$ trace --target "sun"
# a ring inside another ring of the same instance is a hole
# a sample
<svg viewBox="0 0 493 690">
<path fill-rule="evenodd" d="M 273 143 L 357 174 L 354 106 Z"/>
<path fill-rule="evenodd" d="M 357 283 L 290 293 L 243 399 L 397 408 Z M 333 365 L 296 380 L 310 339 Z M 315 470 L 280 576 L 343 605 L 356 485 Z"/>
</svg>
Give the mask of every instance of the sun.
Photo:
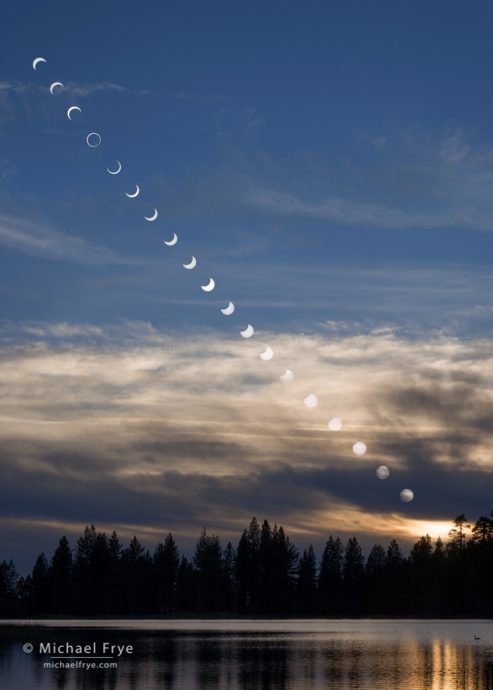
<svg viewBox="0 0 493 690">
<path fill-rule="evenodd" d="M 409 523 L 409 532 L 418 537 L 427 534 L 434 539 L 441 538 L 442 540 L 448 537 L 450 531 L 453 527 L 453 523 L 450 521 L 439 521 L 411 520 Z"/>
</svg>

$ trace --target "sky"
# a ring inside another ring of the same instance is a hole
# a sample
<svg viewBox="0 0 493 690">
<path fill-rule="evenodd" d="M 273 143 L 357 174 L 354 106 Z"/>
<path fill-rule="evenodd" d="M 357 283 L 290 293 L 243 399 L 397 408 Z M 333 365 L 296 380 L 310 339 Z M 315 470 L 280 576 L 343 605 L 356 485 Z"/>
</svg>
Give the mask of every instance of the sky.
<svg viewBox="0 0 493 690">
<path fill-rule="evenodd" d="M 184 550 L 191 549 L 202 527 L 235 540 L 253 515 L 283 524 L 299 545 L 315 544 L 319 550 L 330 532 L 344 539 L 356 534 L 365 546 L 396 537 L 407 547 L 421 534 L 446 535 L 455 516 L 464 511 L 472 520 L 491 511 L 493 248 L 493 52 L 491 46 L 492 7 L 455 2 L 268 2 L 128 2 L 42 3 L 19 1 L 3 8 L 0 47 L 0 457 L 0 555 L 28 568 L 39 549 L 51 552 L 62 533 L 74 538 L 88 523 L 154 544 L 171 530 Z M 85 136 L 94 130 L 101 134 L 101 147 L 88 148 Z M 415 491 L 415 501 L 404 505 L 398 495 L 405 486 Z M 330 432 L 326 422 L 335 415 L 344 421 L 341 432 Z M 355 441 L 365 441 L 369 451 L 359 458 L 351 452 Z M 388 464 L 391 477 L 377 481 L 374 469 Z M 296 373 L 291 385 L 278 380 L 287 367 Z M 302 399 L 316 393 L 319 406 L 307 410 Z M 238 334 L 251 322 L 256 335 L 247 341 Z M 237 307 L 232 317 L 219 312 L 231 299 Z M 264 363 L 257 355 L 270 346 L 275 358 Z M 212 276 L 217 288 L 207 295 L 200 289 Z M 81 107 L 70 122 L 64 113 L 71 104 Z M 118 159 L 123 167 L 119 176 L 106 173 Z M 176 232 L 180 241 L 172 248 L 162 244 Z M 194 271 L 181 268 L 194 255 L 198 263 Z M 49 84 L 61 81 L 65 87 L 51 96 Z M 48 60 L 33 71 L 32 60 L 39 55 Z M 142 193 L 135 200 L 125 197 L 139 184 Z M 143 220 L 158 208 L 157 222 Z"/>
</svg>

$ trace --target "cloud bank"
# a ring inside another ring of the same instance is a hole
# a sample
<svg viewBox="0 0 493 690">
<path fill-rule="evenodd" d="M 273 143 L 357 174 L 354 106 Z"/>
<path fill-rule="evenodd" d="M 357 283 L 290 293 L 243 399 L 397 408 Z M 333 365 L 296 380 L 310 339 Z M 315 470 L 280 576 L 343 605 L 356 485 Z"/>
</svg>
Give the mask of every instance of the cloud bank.
<svg viewBox="0 0 493 690">
<path fill-rule="evenodd" d="M 491 341 L 463 342 L 445 337 L 422 341 L 400 339 L 389 329 L 361 335 L 300 336 L 260 333 L 257 342 L 243 342 L 205 331 L 183 336 L 158 332 L 149 325 L 135 324 L 107 329 L 86 324 L 30 325 L 17 332 L 5 328 L 0 360 L 2 485 L 0 491 L 0 520 L 31 535 L 50 527 L 57 532 L 77 532 L 86 522 L 146 536 L 173 530 L 183 542 L 191 544 L 204 524 L 227 537 L 235 537 L 253 514 L 282 522 L 299 540 L 321 544 L 329 532 L 345 535 L 356 533 L 367 543 L 396 536 L 407 541 L 464 511 L 474 517 L 491 509 L 493 360 Z M 405 506 L 399 500 L 400 489 L 409 486 L 416 492 L 416 502 Z M 375 478 L 375 468 L 382 463 L 391 467 L 391 478 L 382 482 Z M 351 453 L 352 443 L 364 439 L 369 452 L 359 459 Z M 257 356 L 267 342 L 274 347 L 275 359 L 263 363 Z M 309 411 L 301 401 L 311 391 L 319 395 L 319 407 Z M 343 431 L 331 433 L 326 424 L 335 414 L 344 420 Z M 287 366 L 295 371 L 295 380 L 287 386 L 278 379 Z"/>
<path fill-rule="evenodd" d="M 0 245 L 35 256 L 49 259 L 60 260 L 92 265 L 134 263 L 133 261 L 119 256 L 107 248 L 92 244 L 79 237 L 62 232 L 51 227 L 35 218 L 30 218 L 10 215 L 0 213 Z"/>
</svg>

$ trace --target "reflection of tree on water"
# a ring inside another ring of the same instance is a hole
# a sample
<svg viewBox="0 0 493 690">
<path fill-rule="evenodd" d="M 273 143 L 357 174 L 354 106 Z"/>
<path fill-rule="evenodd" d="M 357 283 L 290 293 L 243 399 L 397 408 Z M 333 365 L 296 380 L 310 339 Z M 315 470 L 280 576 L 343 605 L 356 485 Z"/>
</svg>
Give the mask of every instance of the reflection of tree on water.
<svg viewBox="0 0 493 690">
<path fill-rule="evenodd" d="M 488 662 L 487 662 L 484 675 L 485 679 L 485 690 L 493 690 L 493 660 Z"/>
<path fill-rule="evenodd" d="M 222 661 L 225 660 L 222 648 L 222 637 L 216 638 L 202 637 L 194 641 L 194 654 L 196 669 L 196 678 L 197 680 L 196 687 L 205 689 L 212 688 L 217 688 L 220 682 L 222 671 Z"/>
<path fill-rule="evenodd" d="M 172 690 L 175 686 L 176 672 L 176 668 L 178 657 L 178 645 L 177 640 L 173 637 L 168 637 L 164 638 L 160 637 L 155 640 L 153 652 L 155 657 L 162 661 L 158 665 L 154 676 L 156 683 L 156 687 L 166 690 Z"/>
<path fill-rule="evenodd" d="M 237 658 L 238 669 L 237 674 L 238 683 L 237 687 L 245 690 L 261 688 L 267 690 L 271 689 L 282 690 L 288 687 L 289 672 L 288 674 L 289 660 L 293 651 L 289 639 L 285 637 L 278 637 L 266 639 L 262 637 L 258 642 L 253 636 L 249 641 L 238 641 Z"/>
<path fill-rule="evenodd" d="M 54 672 L 54 677 L 56 688 L 60 688 L 60 690 L 64 690 L 67 686 L 69 680 L 68 673 L 67 669 L 56 669 Z"/>
<path fill-rule="evenodd" d="M 94 640 L 118 639 L 134 645 L 136 654 L 118 659 L 118 669 L 104 669 L 87 671 L 67 669 L 52 670 L 42 669 L 47 657 L 34 652 L 28 656 L 21 651 L 26 638 L 25 630 L 9 628 L 8 643 L 5 633 L 0 641 L 0 687 L 33 690 L 41 687 L 68 690 L 227 690 L 318 690 L 325 687 L 347 690 L 394 688 L 409 690 L 419 687 L 428 690 L 493 690 L 493 649 L 484 642 L 465 644 L 458 644 L 447 640 L 446 627 L 440 636 L 430 638 L 424 622 L 398 640 L 391 641 L 388 635 L 379 642 L 371 628 L 368 634 L 360 630 L 365 624 L 354 620 L 340 631 L 335 623 L 332 633 L 299 634 L 267 633 L 199 633 L 191 628 L 188 634 L 153 631 L 30 629 L 29 636 L 35 647 L 40 639 L 86 644 Z"/>
<path fill-rule="evenodd" d="M 8 633 L 8 629 L 4 629 L 0 626 L 0 688 L 1 686 L 1 678 L 4 677 L 9 676 L 15 666 L 14 653 L 15 655 L 15 649 L 11 642 L 11 639 Z"/>
</svg>

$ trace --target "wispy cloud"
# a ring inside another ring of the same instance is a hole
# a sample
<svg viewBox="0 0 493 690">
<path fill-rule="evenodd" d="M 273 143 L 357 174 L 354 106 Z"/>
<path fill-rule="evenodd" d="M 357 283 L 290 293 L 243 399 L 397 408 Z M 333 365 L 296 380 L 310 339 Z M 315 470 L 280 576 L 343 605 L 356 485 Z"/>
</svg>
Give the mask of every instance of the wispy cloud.
<svg viewBox="0 0 493 690">
<path fill-rule="evenodd" d="M 83 97 L 88 97 L 95 93 L 114 93 L 136 95 L 149 95 L 153 93 L 152 90 L 142 89 L 133 89 L 124 85 L 109 81 L 97 82 L 72 82 L 68 81 L 64 83 L 63 93 Z M 30 82 L 9 81 L 5 80 L 0 82 L 0 95 L 17 94 L 25 94 L 30 92 L 47 91 L 50 85 L 41 85 Z"/>
<path fill-rule="evenodd" d="M 104 336 L 104 331 L 102 327 L 89 324 L 78 323 L 76 324 L 60 322 L 62 323 L 56 323 L 43 325 L 37 324 L 23 324 L 20 329 L 29 335 L 47 339 L 51 337 L 67 339 L 76 338 L 80 339 L 86 337 L 100 337 Z"/>
<path fill-rule="evenodd" d="M 365 143 L 371 147 L 376 149 L 380 149 L 384 147 L 388 144 L 388 137 L 383 135 L 377 135 L 371 134 L 365 131 L 359 130 L 355 133 L 356 138 L 361 141 Z"/>
<path fill-rule="evenodd" d="M 0 120 L 5 123 L 15 123 L 19 117 L 23 118 L 27 117 L 38 121 L 47 122 L 51 121 L 55 107 L 69 98 L 84 99 L 101 94 L 113 94 L 121 96 L 137 97 L 146 96 L 154 92 L 146 89 L 134 89 L 111 81 L 99 82 L 65 82 L 64 87 L 54 99 L 49 93 L 49 82 L 43 83 L 24 82 L 9 80 L 0 81 Z"/>
<path fill-rule="evenodd" d="M 153 94 L 152 90 L 144 89 L 135 89 L 116 83 L 108 81 L 89 83 L 83 82 L 68 82 L 64 84 L 65 91 L 73 95 L 83 97 L 87 97 L 95 93 L 115 93 L 135 95 L 139 96 Z"/>
<path fill-rule="evenodd" d="M 32 86 L 28 83 L 19 82 L 13 81 L 0 81 L 0 96 L 4 96 L 10 93 L 23 93 L 28 90 Z"/>
<path fill-rule="evenodd" d="M 374 149 L 369 156 L 367 146 L 348 146 L 348 155 L 304 153 L 278 160 L 271 156 L 264 159 L 259 155 L 251 168 L 240 159 L 243 177 L 238 177 L 238 198 L 248 207 L 278 215 L 319 219 L 342 225 L 388 229 L 453 229 L 493 231 L 493 206 L 490 193 L 493 188 L 492 147 L 490 143 L 478 141 L 479 136 L 475 131 L 457 127 L 433 133 L 410 130 L 382 133 L 378 137 L 357 133 L 355 138 Z"/>
<path fill-rule="evenodd" d="M 11 177 L 15 175 L 16 169 L 13 163 L 8 159 L 4 157 L 0 157 L 0 183 L 4 182 Z"/>
<path fill-rule="evenodd" d="M 248 195 L 245 200 L 247 204 L 276 214 L 312 217 L 336 222 L 340 224 L 382 228 L 441 228 L 458 227 L 466 229 L 470 228 L 493 231 L 493 211 L 476 210 L 472 207 L 449 212 L 422 213 L 403 210 L 375 203 L 366 203 L 330 197 L 318 203 L 308 202 L 294 195 L 270 190 L 257 190 Z"/>
<path fill-rule="evenodd" d="M 447 133 L 440 147 L 440 155 L 443 161 L 451 166 L 464 160 L 470 152 L 471 148 L 468 142 L 468 138 L 463 130 L 458 129 Z"/>
<path fill-rule="evenodd" d="M 243 133 L 246 135 L 252 132 L 262 126 L 264 121 L 262 117 L 255 108 L 250 107 L 246 109 L 242 115 Z"/>
<path fill-rule="evenodd" d="M 107 248 L 90 244 L 81 238 L 61 232 L 44 224 L 36 219 L 31 218 L 0 214 L 0 244 L 22 252 L 50 259 L 71 261 L 79 263 L 101 265 L 99 264 L 132 263 L 131 261 L 117 255 Z"/>
</svg>

